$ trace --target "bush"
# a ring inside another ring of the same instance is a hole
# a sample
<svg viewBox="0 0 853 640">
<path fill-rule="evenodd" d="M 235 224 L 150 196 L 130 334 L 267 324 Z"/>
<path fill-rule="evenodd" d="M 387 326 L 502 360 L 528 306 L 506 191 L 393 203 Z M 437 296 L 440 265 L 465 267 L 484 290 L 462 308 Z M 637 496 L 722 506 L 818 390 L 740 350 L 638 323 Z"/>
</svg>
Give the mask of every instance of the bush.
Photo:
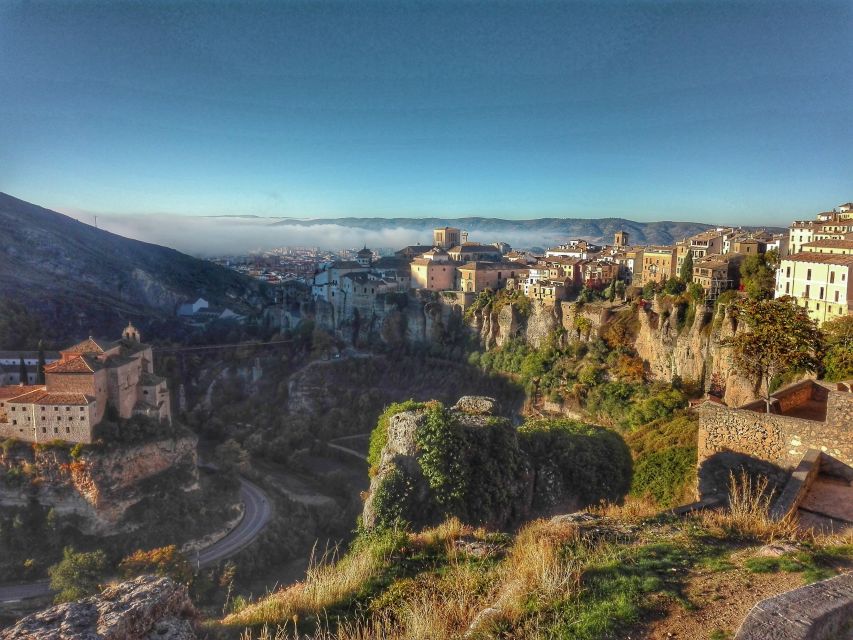
<svg viewBox="0 0 853 640">
<path fill-rule="evenodd" d="M 55 602 L 59 603 L 77 600 L 98 593 L 108 569 L 106 554 L 101 550 L 87 553 L 77 552 L 71 547 L 65 547 L 63 554 L 63 558 L 60 562 L 49 569 L 50 581 L 51 588 L 56 591 Z"/>
<path fill-rule="evenodd" d="M 631 491 L 633 495 L 640 497 L 650 496 L 662 507 L 669 507 L 675 505 L 684 496 L 691 481 L 695 478 L 697 451 L 695 447 L 676 447 L 654 452 L 639 458 L 635 463 Z"/>
<path fill-rule="evenodd" d="M 534 490 L 539 506 L 547 508 L 561 495 L 573 495 L 590 504 L 603 500 L 618 501 L 626 494 L 630 486 L 632 467 L 630 451 L 620 436 L 611 430 L 567 419 L 551 420 L 530 420 L 519 429 L 520 445 L 536 468 L 537 485 Z"/>
</svg>

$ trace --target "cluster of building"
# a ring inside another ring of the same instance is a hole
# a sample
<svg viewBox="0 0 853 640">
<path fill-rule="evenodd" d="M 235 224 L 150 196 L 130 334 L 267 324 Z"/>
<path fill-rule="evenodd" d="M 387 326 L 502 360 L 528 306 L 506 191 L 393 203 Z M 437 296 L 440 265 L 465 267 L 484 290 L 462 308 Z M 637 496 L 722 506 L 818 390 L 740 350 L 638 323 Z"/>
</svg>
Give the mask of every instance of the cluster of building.
<svg viewBox="0 0 853 640">
<path fill-rule="evenodd" d="M 513 250 L 507 243 L 482 244 L 469 241 L 467 232 L 455 227 L 434 228 L 432 245 L 407 245 L 392 257 L 379 257 L 366 247 L 349 260 L 336 260 L 320 265 L 313 276 L 312 297 L 331 303 L 339 314 L 350 315 L 356 310 L 368 312 L 382 295 L 418 290 L 475 294 L 488 289 L 516 288 L 529 298 L 551 303 L 572 298 L 583 286 L 599 290 L 616 281 L 635 286 L 663 283 L 682 274 L 686 259 L 692 261 L 691 280 L 701 286 L 707 299 L 715 300 L 723 291 L 740 288 L 740 267 L 748 257 L 775 251 L 781 262 L 777 272 L 776 296 L 789 295 L 799 300 L 820 323 L 851 312 L 853 296 L 850 271 L 853 259 L 853 206 L 849 203 L 818 215 L 815 221 L 794 221 L 787 234 L 733 227 L 712 228 L 667 246 L 631 245 L 629 232 L 618 231 L 610 245 L 599 245 L 585 239 L 572 239 L 539 255 Z"/>
<path fill-rule="evenodd" d="M 127 419 L 136 414 L 171 423 L 170 396 L 166 380 L 154 374 L 152 348 L 141 342 L 139 332 L 130 323 L 118 341 L 107 342 L 90 338 L 59 352 L 58 357 L 44 367 L 45 385 L 20 384 L 0 386 L 0 439 L 12 438 L 29 442 L 44 443 L 59 439 L 69 442 L 92 443 L 94 429 L 103 419 L 108 405 L 112 406 L 119 417 Z"/>
</svg>

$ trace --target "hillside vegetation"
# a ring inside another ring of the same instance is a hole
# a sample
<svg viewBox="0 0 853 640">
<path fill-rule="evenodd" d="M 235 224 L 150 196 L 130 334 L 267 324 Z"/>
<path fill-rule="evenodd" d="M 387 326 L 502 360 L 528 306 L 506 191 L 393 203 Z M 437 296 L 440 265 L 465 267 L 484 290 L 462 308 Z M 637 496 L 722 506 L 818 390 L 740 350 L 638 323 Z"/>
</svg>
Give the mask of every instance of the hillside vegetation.
<svg viewBox="0 0 853 640">
<path fill-rule="evenodd" d="M 0 310 L 0 345 L 4 348 L 33 348 L 39 338 L 60 342 L 88 335 L 117 335 L 129 318 L 146 328 L 146 321 L 173 319 L 177 303 L 188 298 L 204 297 L 214 306 L 227 306 L 238 312 L 246 312 L 263 294 L 260 283 L 212 263 L 194 258 L 168 248 L 125 238 L 96 228 L 61 214 L 0 193 L 0 296 L 5 303 Z M 9 336 L 2 333 L 4 326 L 10 329 Z"/>
</svg>

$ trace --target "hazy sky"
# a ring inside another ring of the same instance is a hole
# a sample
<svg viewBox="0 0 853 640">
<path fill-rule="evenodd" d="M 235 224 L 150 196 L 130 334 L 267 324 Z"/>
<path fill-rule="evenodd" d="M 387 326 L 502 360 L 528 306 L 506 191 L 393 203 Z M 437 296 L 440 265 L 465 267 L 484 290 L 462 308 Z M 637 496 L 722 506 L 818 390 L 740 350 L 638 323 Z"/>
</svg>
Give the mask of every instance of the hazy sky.
<svg viewBox="0 0 853 640">
<path fill-rule="evenodd" d="M 0 0 L 0 191 L 66 212 L 219 214 L 232 213 L 310 217 L 342 216 L 493 215 L 504 217 L 575 216 L 782 224 L 853 199 L 853 2 L 596 2 L 532 3 L 292 2 L 288 3 L 20 2 Z"/>
</svg>

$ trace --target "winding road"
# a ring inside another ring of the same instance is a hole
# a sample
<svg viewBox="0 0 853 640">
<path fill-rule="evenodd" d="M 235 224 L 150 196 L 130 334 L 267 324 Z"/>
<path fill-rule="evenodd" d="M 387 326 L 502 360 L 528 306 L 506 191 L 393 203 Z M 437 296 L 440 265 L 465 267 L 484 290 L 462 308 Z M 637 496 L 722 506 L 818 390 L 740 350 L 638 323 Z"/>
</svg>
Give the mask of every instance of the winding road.
<svg viewBox="0 0 853 640">
<path fill-rule="evenodd" d="M 190 558 L 193 563 L 202 568 L 209 566 L 234 555 L 254 541 L 266 527 L 272 515 L 272 510 L 269 500 L 262 489 L 248 480 L 241 478 L 240 496 L 244 506 L 244 514 L 239 524 L 223 538 L 209 546 L 202 549 Z M 0 586 L 0 603 L 8 603 L 50 595 L 51 590 L 47 579 L 31 583 Z"/>
</svg>

